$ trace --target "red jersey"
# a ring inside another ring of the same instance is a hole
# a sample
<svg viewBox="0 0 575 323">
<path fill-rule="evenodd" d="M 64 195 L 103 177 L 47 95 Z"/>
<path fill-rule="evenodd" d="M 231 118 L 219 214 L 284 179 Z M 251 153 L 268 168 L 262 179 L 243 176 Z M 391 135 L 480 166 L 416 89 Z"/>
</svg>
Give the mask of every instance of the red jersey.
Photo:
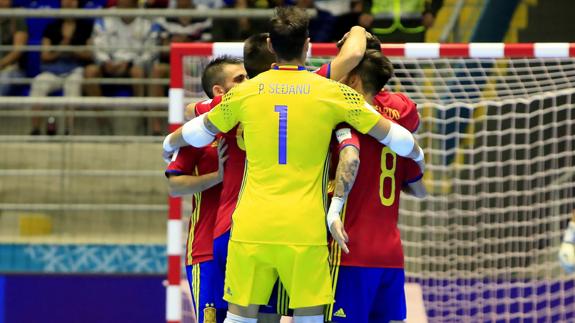
<svg viewBox="0 0 575 323">
<path fill-rule="evenodd" d="M 349 236 L 349 254 L 341 253 L 339 265 L 350 266 L 386 268 L 404 268 L 404 258 L 398 225 L 400 195 L 402 186 L 418 181 L 423 175 L 417 164 L 412 160 L 398 156 L 387 147 L 368 135 L 360 135 L 351 131 L 347 138 L 338 133 L 339 150 L 351 142 L 359 141 L 360 155 L 360 165 L 354 186 L 349 195 L 342 216 L 345 229 Z M 384 102 L 392 102 L 396 105 L 388 105 L 380 106 L 380 102 L 373 100 L 379 112 L 385 116 L 387 112 L 396 111 L 407 118 L 395 118 L 393 114 L 387 118 L 394 120 L 413 132 L 419 123 L 419 118 L 413 102 L 403 95 L 397 96 L 393 93 L 381 92 Z M 402 101 L 405 97 L 409 102 Z M 332 248 L 336 245 L 332 242 Z"/>
<path fill-rule="evenodd" d="M 384 113 L 384 117 L 385 117 L 401 125 L 412 133 L 418 129 L 420 121 L 416 103 L 414 102 L 405 95 L 401 93 L 395 93 L 384 90 L 378 93 L 374 98 L 373 105 L 378 106 Z"/>
<path fill-rule="evenodd" d="M 224 166 L 224 170 L 223 187 L 221 193 L 213 234 L 214 239 L 220 236 L 230 230 L 232 221 L 232 215 L 236 206 L 239 193 L 241 188 L 244 172 L 246 155 L 241 130 L 241 124 L 228 132 L 219 134 L 218 136 L 224 138 L 226 142 L 228 158 Z M 215 99 L 198 102 L 195 107 L 195 114 L 198 116 L 209 111 L 221 102 L 221 97 L 215 97 Z"/>
<path fill-rule="evenodd" d="M 314 73 L 328 79 L 330 79 L 331 75 L 331 62 L 329 63 L 323 64 L 322 66 L 313 72 Z"/>
<path fill-rule="evenodd" d="M 213 259 L 213 240 L 212 238 L 221 189 L 221 183 L 211 188 L 202 192 L 194 194 L 193 205 L 193 211 L 189 223 L 188 239 L 186 245 L 186 265 L 191 265 L 207 261 Z M 167 168 L 166 175 L 202 175 L 214 172 L 218 170 L 218 163 L 217 144 L 215 141 L 212 145 L 202 148 L 197 148 L 190 146 L 180 148 L 175 154 Z"/>
</svg>

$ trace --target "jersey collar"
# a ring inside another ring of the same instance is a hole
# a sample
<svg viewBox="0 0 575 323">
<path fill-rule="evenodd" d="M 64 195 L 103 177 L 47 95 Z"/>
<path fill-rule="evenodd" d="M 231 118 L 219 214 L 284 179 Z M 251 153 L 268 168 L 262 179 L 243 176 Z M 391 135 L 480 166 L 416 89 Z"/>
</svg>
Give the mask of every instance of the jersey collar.
<svg viewBox="0 0 575 323">
<path fill-rule="evenodd" d="M 305 70 L 307 69 L 303 66 L 297 65 L 279 65 L 275 63 L 273 65 L 272 63 L 271 69 L 277 70 L 296 71 L 300 71 Z"/>
</svg>

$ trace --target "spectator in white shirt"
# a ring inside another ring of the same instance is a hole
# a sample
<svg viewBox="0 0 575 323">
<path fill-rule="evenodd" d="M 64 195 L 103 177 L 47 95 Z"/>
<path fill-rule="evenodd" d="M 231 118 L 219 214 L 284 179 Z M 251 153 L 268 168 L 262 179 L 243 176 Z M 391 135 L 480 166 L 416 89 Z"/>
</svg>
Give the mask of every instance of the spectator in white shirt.
<svg viewBox="0 0 575 323">
<path fill-rule="evenodd" d="M 84 73 L 85 78 L 131 78 L 135 80 L 140 80 L 146 77 L 146 70 L 150 65 L 155 53 L 154 47 L 156 43 L 155 34 L 152 30 L 152 21 L 138 17 L 105 17 L 95 21 L 93 36 L 96 64 L 87 66 Z M 100 84 L 88 83 L 85 87 L 85 93 L 89 96 L 102 96 L 102 88 Z M 113 134 L 113 129 L 108 119 L 98 118 L 100 134 Z M 117 8 L 124 9 L 133 9 L 138 8 L 138 0 L 117 0 Z M 143 84 L 134 83 L 132 86 L 133 96 L 145 97 L 145 88 Z"/>
<path fill-rule="evenodd" d="M 93 33 L 96 64 L 86 67 L 85 78 L 116 77 L 128 77 L 136 79 L 144 79 L 146 67 L 151 63 L 155 52 L 153 48 L 156 42 L 151 21 L 142 18 L 114 17 L 106 17 L 96 20 Z M 91 84 L 86 87 L 86 93 L 90 96 L 101 96 L 102 92 L 99 84 Z M 118 8 L 138 8 L 138 0 L 118 0 Z M 133 87 L 133 96 L 144 96 L 144 86 L 136 83 Z"/>
</svg>

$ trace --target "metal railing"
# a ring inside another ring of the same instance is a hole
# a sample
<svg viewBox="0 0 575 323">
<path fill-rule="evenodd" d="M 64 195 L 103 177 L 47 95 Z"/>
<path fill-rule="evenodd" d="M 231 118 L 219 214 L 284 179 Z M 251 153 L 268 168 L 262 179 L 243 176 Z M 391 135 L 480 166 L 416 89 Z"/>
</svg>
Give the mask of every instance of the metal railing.
<svg viewBox="0 0 575 323">
<path fill-rule="evenodd" d="M 141 79 L 133 78 L 83 78 L 79 80 L 78 79 L 78 83 L 85 84 L 117 85 L 165 85 L 165 86 L 169 85 L 169 79 L 165 78 L 145 78 Z M 2 84 L 6 84 L 27 85 L 32 83 L 36 78 L 8 78 L 10 79 L 3 80 Z M 44 81 L 40 80 L 36 80 L 35 82 L 45 82 L 49 83 L 54 81 L 48 80 Z M 198 82 L 194 82 L 191 84 L 200 84 L 199 80 Z"/>
<path fill-rule="evenodd" d="M 0 10 L 0 17 L 50 18 L 86 18 L 101 17 L 105 16 L 110 17 L 134 17 L 147 18 L 170 17 L 205 18 L 225 18 L 229 19 L 246 18 L 267 18 L 272 17 L 274 13 L 274 9 L 209 9 L 202 10 L 198 9 L 119 9 L 115 8 L 105 9 L 43 9 L 6 9 Z M 317 15 L 316 9 L 306 9 L 311 18 Z"/>
<path fill-rule="evenodd" d="M 164 97 L 151 97 L 147 98 L 141 97 L 135 98 L 113 97 L 3 97 L 0 101 L 0 107 L 7 108 L 14 108 L 19 109 L 25 106 L 40 105 L 43 107 L 59 109 L 63 106 L 73 106 L 79 108 L 96 108 L 94 107 L 108 108 L 118 106 L 135 109 L 144 108 L 166 108 L 169 103 L 169 99 Z"/>
</svg>

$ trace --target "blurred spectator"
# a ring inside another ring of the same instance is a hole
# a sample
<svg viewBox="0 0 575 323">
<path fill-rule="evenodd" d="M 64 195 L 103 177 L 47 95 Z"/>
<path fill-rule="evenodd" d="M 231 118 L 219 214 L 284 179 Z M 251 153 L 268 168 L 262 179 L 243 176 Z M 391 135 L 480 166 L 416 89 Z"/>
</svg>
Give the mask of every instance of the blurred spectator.
<svg viewBox="0 0 575 323">
<path fill-rule="evenodd" d="M 83 46 L 87 45 L 92 34 L 93 24 L 92 20 L 87 20 L 68 18 L 56 20 L 49 24 L 45 29 L 42 40 L 41 67 L 41 73 L 34 78 L 31 85 L 30 97 L 44 97 L 56 91 L 63 89 L 64 96 L 77 97 L 81 96 L 81 88 L 83 76 L 83 67 L 94 59 L 91 51 L 85 50 L 69 52 L 55 51 L 50 47 L 53 45 L 64 45 Z M 77 9 L 79 4 L 79 0 L 60 0 L 61 8 L 68 9 Z M 32 117 L 32 135 L 40 135 L 41 117 Z M 47 135 L 54 135 L 56 130 L 52 124 L 47 130 Z M 67 125 L 66 134 L 70 125 Z"/>
<path fill-rule="evenodd" d="M 350 10 L 350 5 L 352 0 L 315 0 L 315 6 L 319 8 L 327 11 L 335 17 L 348 13 Z"/>
<path fill-rule="evenodd" d="M 153 47 L 156 43 L 156 39 L 152 29 L 152 24 L 148 19 L 128 17 L 104 17 L 96 21 L 93 32 L 96 64 L 87 66 L 85 72 L 85 78 L 97 78 L 104 77 L 123 78 L 128 77 L 140 81 L 145 78 L 145 70 L 151 62 L 155 54 Z M 87 84 L 85 88 L 87 96 L 102 96 L 102 90 L 99 84 Z M 138 0 L 117 0 L 118 8 L 125 9 L 131 9 L 138 8 Z M 135 83 L 132 87 L 133 95 L 138 96 L 144 96 L 145 92 L 144 85 Z M 102 133 L 111 133 L 111 127 L 102 123 L 105 128 L 101 128 Z"/>
<path fill-rule="evenodd" d="M 140 3 L 142 7 L 151 8 L 165 8 L 168 6 L 169 0 L 139 0 Z M 111 7 L 117 7 L 118 5 L 118 0 L 108 0 L 106 4 L 106 7 L 110 8 Z"/>
<path fill-rule="evenodd" d="M 148 8 L 167 8 L 169 3 L 169 1 L 167 0 L 146 0 L 145 3 L 145 7 Z"/>
<path fill-rule="evenodd" d="M 210 29 L 212 25 L 211 19 L 194 19 L 186 17 L 170 18 L 159 18 L 153 28 L 158 30 L 160 44 L 166 46 L 173 42 L 211 41 L 211 36 Z M 167 78 L 170 72 L 169 65 L 169 52 L 162 52 L 159 56 L 157 61 L 153 66 L 150 74 L 151 78 Z M 180 9 L 206 9 L 205 7 L 195 5 L 193 0 L 175 0 L 171 2 L 170 7 Z M 158 97 L 165 96 L 166 86 L 159 84 L 152 84 L 149 88 L 148 95 Z M 153 135 L 158 135 L 162 134 L 161 121 L 154 117 L 151 121 L 151 131 Z"/>
<path fill-rule="evenodd" d="M 437 13 L 443 4 L 443 0 L 363 0 L 363 13 L 359 18 L 360 25 L 368 29 L 383 42 L 421 42 L 425 41 L 425 31 L 433 25 Z"/>
<path fill-rule="evenodd" d="M 25 72 L 24 52 L 16 48 L 9 51 L 0 51 L 0 96 L 5 96 L 11 94 L 13 87 L 9 82 L 11 78 L 21 78 L 26 77 Z M 23 18 L 0 18 L 0 45 L 5 46 L 22 46 L 27 44 L 28 38 L 27 26 Z M 0 9 L 12 8 L 12 0 L 0 0 Z"/>
<path fill-rule="evenodd" d="M 269 18 L 250 18 L 228 19 L 220 18 L 222 19 L 214 19 L 213 30 L 214 41 L 242 41 L 252 35 L 263 32 L 267 32 L 267 26 Z M 291 4 L 293 0 L 225 0 L 226 8 L 233 9 L 268 9 L 289 4 Z"/>
<path fill-rule="evenodd" d="M 333 31 L 332 29 L 335 21 L 335 19 L 332 14 L 325 10 L 319 8 L 315 5 L 314 0 L 297 0 L 296 6 L 303 9 L 317 9 L 317 15 L 309 21 L 309 34 L 311 42 L 329 42 L 334 40 Z"/>
<path fill-rule="evenodd" d="M 354 0 L 349 2 L 350 8 L 349 12 L 338 16 L 334 25 L 333 38 L 337 40 L 341 39 L 352 27 L 357 25 L 361 25 L 359 19 L 363 12 L 363 2 L 360 0 Z"/>
<path fill-rule="evenodd" d="M 225 5 L 225 1 L 223 0 L 195 0 L 194 2 L 196 5 L 206 7 L 212 9 L 216 9 L 221 8 Z M 172 1 L 176 1 L 174 0 L 169 0 Z M 225 0 L 227 1 L 229 0 Z"/>
</svg>

